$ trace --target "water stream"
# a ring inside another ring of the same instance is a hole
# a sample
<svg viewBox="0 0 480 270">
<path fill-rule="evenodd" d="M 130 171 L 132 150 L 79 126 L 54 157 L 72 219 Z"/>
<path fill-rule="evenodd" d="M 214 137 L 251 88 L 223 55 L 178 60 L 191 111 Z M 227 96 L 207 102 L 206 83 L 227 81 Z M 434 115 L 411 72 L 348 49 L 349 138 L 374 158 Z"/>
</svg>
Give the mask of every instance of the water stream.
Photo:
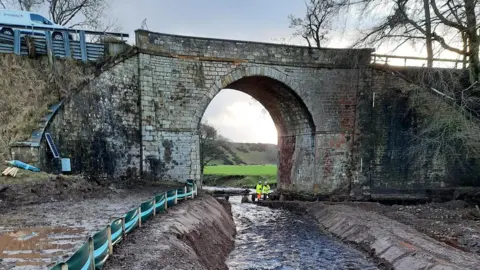
<svg viewBox="0 0 480 270">
<path fill-rule="evenodd" d="M 286 210 L 272 209 L 248 203 L 240 203 L 241 196 L 229 197 L 232 205 L 232 211 L 237 228 L 237 235 L 235 241 L 235 247 L 228 259 L 227 264 L 230 269 L 238 270 L 255 269 L 353 269 L 379 269 L 364 254 L 344 244 L 321 232 L 313 219 L 300 214 L 291 212 Z"/>
</svg>

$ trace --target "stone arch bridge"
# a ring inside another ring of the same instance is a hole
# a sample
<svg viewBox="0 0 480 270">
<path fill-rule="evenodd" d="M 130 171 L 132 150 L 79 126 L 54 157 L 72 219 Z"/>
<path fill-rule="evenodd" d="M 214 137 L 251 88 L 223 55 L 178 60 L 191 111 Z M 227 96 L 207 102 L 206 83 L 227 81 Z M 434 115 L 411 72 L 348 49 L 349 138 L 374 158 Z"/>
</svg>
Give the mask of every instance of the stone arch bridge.
<svg viewBox="0 0 480 270">
<path fill-rule="evenodd" d="M 366 196 L 397 193 L 445 186 L 446 176 L 439 163 L 432 162 L 420 170 L 413 170 L 400 153 L 408 142 L 404 135 L 410 128 L 403 118 L 406 111 L 405 90 L 408 83 L 385 72 L 370 67 L 372 49 L 313 49 L 304 47 L 170 35 L 137 30 L 136 35 L 137 48 L 93 80 L 89 85 L 66 101 L 47 128 L 52 134 L 63 156 L 71 158 L 73 171 L 118 181 L 133 181 L 140 177 L 149 177 L 158 180 L 184 181 L 189 178 L 201 180 L 199 158 L 199 123 L 209 103 L 221 89 L 230 88 L 245 92 L 260 102 L 270 113 L 278 130 L 279 160 L 278 180 L 282 189 L 312 194 Z M 39 151 L 41 158 L 36 162 L 44 168 L 51 166 L 44 142 Z"/>
</svg>

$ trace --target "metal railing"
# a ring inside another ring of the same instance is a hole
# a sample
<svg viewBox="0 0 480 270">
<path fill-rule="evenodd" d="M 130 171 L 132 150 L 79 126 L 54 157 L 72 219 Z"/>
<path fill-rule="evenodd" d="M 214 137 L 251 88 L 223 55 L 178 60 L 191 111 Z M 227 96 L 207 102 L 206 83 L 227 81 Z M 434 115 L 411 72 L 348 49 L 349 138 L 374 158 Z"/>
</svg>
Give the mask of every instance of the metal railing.
<svg viewBox="0 0 480 270">
<path fill-rule="evenodd" d="M 423 66 L 418 64 L 422 63 L 425 67 L 429 58 L 423 57 L 406 56 L 388 55 L 376 54 L 372 54 L 371 64 L 387 65 L 396 66 L 402 66 L 402 62 L 404 67 L 410 66 L 407 63 L 413 63 L 418 65 L 410 65 L 413 66 Z M 468 59 L 466 64 L 463 59 L 453 59 L 437 58 L 433 58 L 433 65 L 440 67 L 445 67 L 458 69 L 462 69 L 468 67 Z M 393 59 L 395 60 L 397 59 L 402 61 L 389 61 Z"/>
<path fill-rule="evenodd" d="M 8 24 L 0 24 L 2 30 L 8 29 L 14 36 L 4 33 L 0 33 L 0 53 L 12 53 L 18 55 L 48 55 L 51 60 L 54 57 L 81 60 L 85 62 L 90 61 L 95 61 L 105 56 L 105 47 L 102 41 L 92 42 L 87 42 L 87 34 L 93 40 L 109 37 L 120 38 L 120 41 L 130 36 L 124 33 L 100 32 L 74 29 L 58 29 L 47 27 L 29 27 L 20 25 Z M 63 37 L 60 39 L 54 39 L 53 35 Z"/>
</svg>

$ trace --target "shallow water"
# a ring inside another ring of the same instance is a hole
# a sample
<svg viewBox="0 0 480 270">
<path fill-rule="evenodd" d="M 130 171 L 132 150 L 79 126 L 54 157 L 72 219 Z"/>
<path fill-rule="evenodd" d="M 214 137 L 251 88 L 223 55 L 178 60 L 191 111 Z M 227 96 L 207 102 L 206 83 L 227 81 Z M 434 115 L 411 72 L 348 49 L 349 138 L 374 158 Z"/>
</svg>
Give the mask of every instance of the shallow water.
<svg viewBox="0 0 480 270">
<path fill-rule="evenodd" d="M 41 227 L 39 228 L 27 228 L 22 230 L 6 232 L 0 235 L 0 261 L 3 265 L 7 265 L 7 269 L 15 268 L 16 269 L 39 269 L 50 263 L 52 257 L 58 257 L 65 254 L 66 250 L 71 250 L 74 246 L 74 244 L 84 239 L 83 235 L 84 230 L 80 228 L 53 228 Z M 0 269 L 4 269 L 1 264 Z"/>
<path fill-rule="evenodd" d="M 364 254 L 331 238 L 320 231 L 314 220 L 302 215 L 285 210 L 267 208 L 248 203 L 240 204 L 241 196 L 229 197 L 232 205 L 232 211 L 237 228 L 237 235 L 235 241 L 235 247 L 227 261 L 229 269 L 308 269 L 379 269 Z"/>
</svg>

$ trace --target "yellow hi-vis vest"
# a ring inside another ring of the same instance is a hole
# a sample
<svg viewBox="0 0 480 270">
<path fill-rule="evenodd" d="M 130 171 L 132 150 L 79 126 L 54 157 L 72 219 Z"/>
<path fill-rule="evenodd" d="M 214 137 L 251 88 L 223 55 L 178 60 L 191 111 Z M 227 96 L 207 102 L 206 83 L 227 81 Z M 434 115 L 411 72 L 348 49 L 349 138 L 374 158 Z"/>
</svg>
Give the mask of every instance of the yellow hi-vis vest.
<svg viewBox="0 0 480 270">
<path fill-rule="evenodd" d="M 257 194 L 261 194 L 262 192 L 262 185 L 261 184 L 257 184 L 256 187 L 256 192 Z"/>
<path fill-rule="evenodd" d="M 267 185 L 264 185 L 263 188 L 263 194 L 269 194 L 270 192 L 270 187 L 267 183 Z"/>
</svg>

